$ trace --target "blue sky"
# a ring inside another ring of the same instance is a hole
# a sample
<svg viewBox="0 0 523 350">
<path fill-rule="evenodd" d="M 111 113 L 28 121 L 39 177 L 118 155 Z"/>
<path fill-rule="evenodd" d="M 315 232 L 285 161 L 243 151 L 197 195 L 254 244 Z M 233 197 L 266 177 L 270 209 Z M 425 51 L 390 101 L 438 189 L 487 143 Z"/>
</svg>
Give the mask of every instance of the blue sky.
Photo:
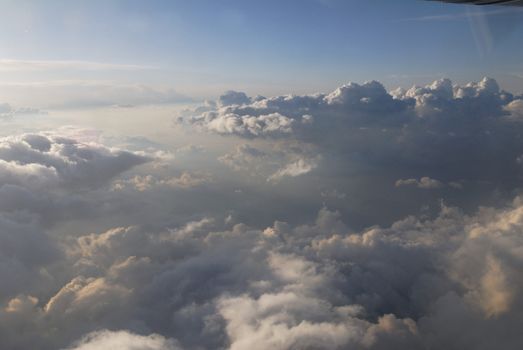
<svg viewBox="0 0 523 350">
<path fill-rule="evenodd" d="M 0 76 L 4 82 L 99 79 L 131 83 L 161 84 L 196 98 L 214 96 L 225 89 L 242 89 L 252 93 L 268 94 L 290 92 L 300 93 L 328 90 L 348 81 L 380 80 L 389 87 L 426 83 L 443 76 L 452 78 L 459 82 L 477 80 L 484 76 L 493 76 L 511 90 L 523 85 L 523 71 L 521 38 L 523 34 L 523 12 L 511 8 L 497 7 L 481 8 L 416 0 L 389 1 L 385 0 L 293 0 L 281 1 L 228 0 L 152 1 L 2 1 L 0 9 L 6 16 L 0 24 L 0 60 L 76 61 L 139 66 L 132 70 L 107 67 L 95 72 L 80 65 L 33 70 L 19 69 L 2 69 Z"/>
</svg>

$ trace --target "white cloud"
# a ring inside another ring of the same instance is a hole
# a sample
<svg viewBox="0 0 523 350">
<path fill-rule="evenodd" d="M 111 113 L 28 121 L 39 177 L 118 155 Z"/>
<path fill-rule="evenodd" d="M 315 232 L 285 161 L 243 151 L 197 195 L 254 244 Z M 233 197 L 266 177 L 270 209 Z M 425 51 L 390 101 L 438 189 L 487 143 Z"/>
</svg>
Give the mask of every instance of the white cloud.
<svg viewBox="0 0 523 350">
<path fill-rule="evenodd" d="M 154 67 L 128 64 L 119 64 L 100 62 L 73 60 L 27 60 L 5 59 L 0 59 L 0 71 L 6 72 L 17 71 L 26 71 L 31 72 L 38 71 L 61 70 L 84 70 L 88 71 L 111 70 L 119 70 L 130 71 L 154 69 Z"/>
<path fill-rule="evenodd" d="M 51 134 L 28 134 L 0 139 L 0 176 L 3 184 L 17 184 L 32 188 L 44 186 L 52 186 L 58 183 L 68 186 L 74 186 L 78 188 L 101 186 L 118 174 L 134 166 L 148 162 L 150 158 L 123 150 L 111 149 L 97 143 L 82 143 L 70 138 L 55 135 Z"/>
<path fill-rule="evenodd" d="M 81 349 L 103 348 L 126 349 L 371 349 L 516 349 L 523 341 L 519 326 L 523 323 L 523 238 L 523 202 L 520 197 L 507 206 L 501 191 L 503 185 L 512 193 L 520 189 L 517 157 L 521 155 L 520 123 L 508 114 L 515 99 L 487 78 L 480 82 L 457 87 L 444 79 L 426 87 L 388 93 L 379 83 L 348 84 L 330 94 L 257 98 L 228 93 L 229 100 L 203 106 L 189 122 L 213 135 L 195 141 L 203 143 L 210 160 L 202 165 L 193 159 L 195 149 L 172 148 L 129 136 L 124 140 L 134 148 L 106 146 L 99 132 L 66 128 L 56 131 L 15 135 L 0 139 L 0 301 L 0 348 L 11 349 Z M 438 214 L 423 208 L 427 192 L 399 190 L 392 185 L 409 185 L 425 189 L 446 189 L 435 193 L 471 199 L 475 209 L 463 211 L 438 202 Z M 165 158 L 166 167 L 134 167 L 150 161 L 150 148 L 187 156 L 184 163 Z M 279 118 L 272 125 L 262 117 L 278 113 L 288 119 L 289 130 L 282 132 Z M 497 203 L 477 209 L 488 190 L 493 190 Z M 232 124 L 217 132 L 215 123 L 232 112 Z M 216 151 L 213 146 L 222 135 L 238 136 Z M 266 182 L 267 177 L 279 179 L 297 177 L 314 171 L 314 176 L 302 176 L 299 181 Z M 398 207 L 409 214 L 399 220 L 388 214 Z M 369 219 L 363 226 L 350 219 L 365 214 Z M 335 210 L 327 209 L 329 198 L 338 198 Z M 236 172 L 216 163 L 216 158 Z M 258 178 L 244 177 L 253 171 Z M 321 207 L 316 217 L 310 213 Z"/>
<path fill-rule="evenodd" d="M 318 165 L 316 161 L 311 159 L 301 159 L 301 158 L 293 162 L 280 169 L 270 176 L 269 175 L 268 181 L 278 181 L 285 177 L 295 177 L 303 175 L 308 173 L 315 169 Z"/>
<path fill-rule="evenodd" d="M 84 337 L 74 345 L 67 349 L 72 350 L 98 350 L 102 349 L 121 350 L 176 350 L 180 349 L 173 340 L 167 339 L 159 335 L 154 334 L 145 336 L 136 334 L 126 331 L 111 331 L 106 330 L 90 333 Z"/>
</svg>

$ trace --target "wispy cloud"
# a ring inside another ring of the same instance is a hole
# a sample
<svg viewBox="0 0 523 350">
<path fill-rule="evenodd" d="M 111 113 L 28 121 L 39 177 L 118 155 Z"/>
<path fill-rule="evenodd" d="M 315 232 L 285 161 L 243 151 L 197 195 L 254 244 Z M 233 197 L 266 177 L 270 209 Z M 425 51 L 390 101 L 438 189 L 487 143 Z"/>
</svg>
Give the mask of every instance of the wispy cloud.
<svg viewBox="0 0 523 350">
<path fill-rule="evenodd" d="M 0 83 L 0 94 L 7 100 L 19 105 L 29 105 L 44 109 L 55 108 L 77 108 L 111 106 L 126 106 L 163 104 L 192 101 L 189 97 L 179 93 L 172 86 L 141 84 L 131 84 L 108 80 L 58 80 L 54 81 Z"/>
<path fill-rule="evenodd" d="M 421 16 L 401 19 L 398 20 L 398 22 L 412 22 L 435 21 L 447 21 L 466 20 L 472 17 L 480 17 L 489 16 L 504 15 L 518 13 L 523 13 L 523 10 L 510 8 L 510 9 L 480 10 L 467 11 L 462 13 L 451 13 L 436 15 Z"/>
<path fill-rule="evenodd" d="M 19 71 L 36 71 L 59 70 L 83 70 L 92 71 L 119 70 L 130 71 L 155 69 L 155 67 L 143 65 L 123 64 L 77 60 L 30 60 L 8 59 L 0 59 L 0 72 Z"/>
</svg>

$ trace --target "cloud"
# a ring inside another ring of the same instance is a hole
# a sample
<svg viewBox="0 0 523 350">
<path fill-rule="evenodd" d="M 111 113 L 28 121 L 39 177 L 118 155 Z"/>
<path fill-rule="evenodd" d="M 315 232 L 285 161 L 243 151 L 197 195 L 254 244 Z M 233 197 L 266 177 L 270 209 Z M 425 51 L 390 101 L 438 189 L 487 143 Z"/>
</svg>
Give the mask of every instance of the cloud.
<svg viewBox="0 0 523 350">
<path fill-rule="evenodd" d="M 119 70 L 128 71 L 147 70 L 154 69 L 154 67 L 128 64 L 119 64 L 89 61 L 69 60 L 26 60 L 4 59 L 0 59 L 0 71 L 6 72 L 17 71 L 27 71 L 31 72 L 38 71 L 61 70 L 83 70 L 90 71 Z"/>
<path fill-rule="evenodd" d="M 445 349 L 449 348 L 516 349 L 523 341 L 519 326 L 523 321 L 523 253 L 523 198 L 514 194 L 520 190 L 521 147 L 517 97 L 502 91 L 494 80 L 488 80 L 457 86 L 446 80 L 407 90 L 386 91 L 380 83 L 347 84 L 329 94 L 249 98 L 232 92 L 220 102 L 207 104 L 182 120 L 206 136 L 190 141 L 205 147 L 205 158 L 194 160 L 201 148 L 162 145 L 133 135 L 112 139 L 113 148 L 99 131 L 73 128 L 8 136 L 0 139 L 0 304 L 0 348 L 83 349 L 97 348 L 146 349 Z M 288 130 L 271 129 L 262 117 L 276 113 L 290 120 Z M 216 130 L 213 121 L 233 113 L 233 128 Z M 160 168 L 150 164 L 157 149 L 169 154 Z M 437 190 L 437 192 L 400 190 L 395 185 Z M 467 209 L 448 204 L 462 201 L 473 203 Z M 483 205 L 490 194 L 497 199 L 494 205 Z"/>
<path fill-rule="evenodd" d="M 512 348 L 521 342 L 518 330 L 521 313 L 523 281 L 519 276 L 521 241 L 519 233 L 523 224 L 521 200 L 517 199 L 511 207 L 504 209 L 485 209 L 470 217 L 454 208 L 443 207 L 439 216 L 431 221 L 410 217 L 385 228 L 375 227 L 352 233 L 339 221 L 339 214 L 322 209 L 314 223 L 294 226 L 281 222 L 263 230 L 239 224 L 224 230 L 219 221 L 206 218 L 166 231 L 151 232 L 140 227 L 118 227 L 105 232 L 82 235 L 75 240 L 63 241 L 65 253 L 58 263 L 72 278 L 48 298 L 36 290 L 6 300 L 0 318 L 3 328 L 13 330 L 16 318 L 24 320 L 23 338 L 39 339 L 42 348 L 64 347 L 84 330 L 87 335 L 70 349 L 110 346 L 133 349 L 193 347 L 243 349 L 341 348 L 372 349 L 408 348 L 413 349 L 451 347 L 456 343 L 489 349 L 490 339 L 497 339 L 497 346 Z M 39 330 L 57 326 L 63 334 L 53 338 L 44 338 Z M 97 329 L 139 329 L 138 334 L 158 333 L 162 335 L 142 336 L 128 332 L 90 331 Z M 18 343 L 15 337 L 2 337 L 2 347 Z M 462 325 L 457 336 L 454 330 L 458 323 Z"/>
<path fill-rule="evenodd" d="M 218 158 L 220 162 L 227 165 L 233 169 L 237 171 L 248 171 L 253 174 L 257 173 L 261 171 L 262 162 L 270 158 L 269 154 L 264 151 L 254 147 L 247 144 L 242 144 L 237 146 L 236 146 L 234 151 L 226 154 Z"/>
<path fill-rule="evenodd" d="M 413 186 L 417 187 L 421 189 L 439 189 L 445 186 L 444 185 L 444 184 L 439 181 L 435 179 L 432 179 L 428 177 L 423 177 L 418 180 L 416 179 L 401 179 L 397 181 L 396 180 L 395 186 L 397 187 L 408 186 Z"/>
<path fill-rule="evenodd" d="M 73 186 L 77 188 L 102 186 L 118 174 L 135 166 L 148 162 L 150 158 L 126 151 L 108 148 L 102 145 L 93 143 L 82 143 L 72 139 L 50 134 L 27 134 L 19 136 L 0 138 L 0 176 L 3 184 L 12 184 L 32 188 L 39 188 L 43 186 L 55 186 L 59 184 L 67 186 Z"/>
<path fill-rule="evenodd" d="M 314 160 L 303 159 L 299 159 L 296 161 L 291 163 L 280 169 L 276 172 L 270 176 L 269 175 L 268 181 L 277 181 L 285 177 L 295 177 L 306 174 L 310 172 L 318 166 Z"/>
<path fill-rule="evenodd" d="M 74 345 L 67 349 L 72 350 L 88 350 L 103 349 L 126 350 L 177 350 L 179 348 L 173 340 L 169 340 L 159 335 L 153 334 L 154 335 L 143 336 L 131 333 L 127 331 L 99 331 L 88 334 Z"/>
<path fill-rule="evenodd" d="M 508 104 L 505 108 L 510 114 L 510 118 L 512 118 L 519 121 L 523 119 L 523 99 L 516 99 Z"/>
<path fill-rule="evenodd" d="M 268 182 L 277 182 L 286 177 L 297 177 L 308 173 L 315 169 L 320 162 L 321 157 L 315 154 L 312 150 L 305 147 L 299 148 L 292 145 L 283 144 L 274 146 L 267 149 L 262 149 L 254 147 L 248 144 L 241 144 L 236 146 L 233 152 L 218 157 L 218 161 L 228 166 L 236 171 L 246 173 L 253 177 L 260 176 L 265 177 Z"/>
<path fill-rule="evenodd" d="M 190 123 L 196 125 L 203 130 L 211 131 L 221 134 L 234 134 L 247 137 L 256 136 L 286 134 L 292 132 L 293 120 L 278 113 L 273 113 L 265 115 L 255 116 L 245 115 L 241 116 L 233 113 L 229 113 L 226 107 L 218 112 L 205 112 L 202 116 L 190 120 Z"/>
<path fill-rule="evenodd" d="M 332 92 L 298 96 L 290 95 L 251 98 L 243 96 L 240 103 L 223 106 L 219 103 L 210 103 L 179 115 L 177 121 L 189 131 L 230 137 L 236 141 L 264 152 L 255 156 L 246 150 L 235 150 L 221 157 L 220 161 L 238 171 L 270 177 L 312 168 L 304 165 L 314 163 L 318 180 L 313 186 L 310 178 L 309 186 L 318 188 L 333 187 L 379 206 L 385 193 L 390 193 L 398 180 L 404 180 L 420 188 L 439 188 L 449 194 L 452 189 L 463 189 L 462 193 L 453 195 L 454 204 L 473 210 L 479 205 L 493 203 L 495 197 L 510 200 L 514 188 L 518 188 L 522 169 L 519 159 L 523 145 L 520 135 L 523 126 L 519 121 L 521 98 L 501 89 L 495 79 L 485 78 L 479 81 L 460 85 L 454 84 L 448 79 L 437 80 L 427 86 L 387 91 L 379 82 L 374 81 L 361 84 L 351 83 L 343 85 Z M 419 196 L 410 192 L 403 200 L 395 195 L 394 218 L 413 212 L 413 203 L 420 201 Z M 346 212 L 363 212 L 358 205 L 347 203 Z M 265 124 L 266 117 L 276 115 L 273 123 Z M 426 205 L 436 209 L 438 203 L 434 201 Z M 377 212 L 391 211 L 387 208 L 380 208 Z M 410 212 L 402 211 L 408 205 Z"/>
<path fill-rule="evenodd" d="M 389 92 L 378 82 L 374 81 L 363 84 L 350 83 L 339 88 L 329 94 L 320 94 L 301 96 L 279 96 L 268 98 L 260 97 L 254 100 L 243 98 L 241 104 L 208 104 L 199 115 L 200 107 L 192 115 L 187 110 L 177 121 L 187 125 L 195 125 L 199 130 L 250 137 L 293 137 L 305 141 L 319 143 L 330 137 L 341 137 L 341 134 L 362 129 L 390 129 L 405 132 L 422 127 L 434 132 L 441 132 L 443 128 L 450 129 L 458 129 L 468 122 L 487 120 L 498 121 L 500 125 L 507 121 L 499 117 L 507 115 L 503 108 L 515 109 L 519 102 L 511 94 L 501 90 L 495 80 L 486 78 L 479 82 L 458 86 L 447 79 L 439 80 L 425 87 L 414 87 L 408 90 L 396 90 Z M 456 125 L 447 124 L 450 118 L 455 119 Z M 468 112 L 478 112 L 474 117 Z M 319 135 L 314 131 L 328 133 Z"/>
<path fill-rule="evenodd" d="M 129 108 L 139 105 L 151 105 L 190 102 L 190 98 L 181 94 L 171 87 L 142 84 L 128 84 L 111 81 L 83 80 L 63 80 L 59 81 L 49 81 L 22 83 L 8 83 L 0 84 L 0 93 L 19 104 L 31 103 L 35 107 L 46 109 L 87 108 L 100 107 L 121 106 Z M 27 101 L 24 96 L 31 96 L 31 101 Z"/>
<path fill-rule="evenodd" d="M 290 134 L 298 133 L 300 129 L 305 129 L 316 122 L 314 114 L 332 113 L 331 122 L 339 121 L 340 113 L 349 112 L 350 114 L 344 118 L 348 123 L 352 122 L 356 124 L 378 121 L 377 117 L 366 116 L 382 113 L 390 114 L 390 122 L 395 123 L 395 114 L 404 111 L 412 101 L 406 101 L 393 98 L 380 83 L 373 81 L 361 85 L 353 83 L 342 86 L 328 95 L 320 94 L 304 96 L 279 96 L 270 98 L 258 97 L 254 99 L 243 97 L 240 103 L 218 103 L 214 109 L 210 104 L 202 114 L 181 116 L 177 121 L 182 124 L 193 125 L 201 130 L 224 134 L 232 134 L 247 137 L 283 136 Z M 230 99 L 230 93 L 220 97 L 219 101 Z M 240 93 L 234 93 L 236 97 Z"/>
<path fill-rule="evenodd" d="M 188 172 L 183 172 L 179 177 L 159 178 L 152 175 L 147 175 L 143 176 L 137 175 L 127 180 L 118 180 L 113 185 L 113 189 L 117 190 L 121 190 L 129 186 L 134 188 L 139 191 L 145 191 L 158 186 L 162 186 L 176 188 L 187 189 L 203 185 L 212 181 L 212 179 L 208 176 L 196 174 L 192 174 Z"/>
<path fill-rule="evenodd" d="M 245 93 L 241 92 L 231 91 L 229 91 L 219 97 L 218 102 L 220 106 L 239 105 L 250 104 L 252 101 L 252 99 L 248 97 Z"/>
<path fill-rule="evenodd" d="M 0 103 L 0 119 L 8 119 L 12 118 L 16 116 L 27 115 L 33 115 L 44 114 L 46 113 L 38 109 L 26 107 L 14 107 L 10 104 L 8 103 Z"/>
</svg>

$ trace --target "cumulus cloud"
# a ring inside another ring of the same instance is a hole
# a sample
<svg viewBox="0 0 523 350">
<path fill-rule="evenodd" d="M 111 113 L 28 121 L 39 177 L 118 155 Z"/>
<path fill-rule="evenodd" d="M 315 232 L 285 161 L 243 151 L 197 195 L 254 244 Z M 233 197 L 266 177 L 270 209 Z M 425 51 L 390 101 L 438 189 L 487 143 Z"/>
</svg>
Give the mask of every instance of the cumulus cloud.
<svg viewBox="0 0 523 350">
<path fill-rule="evenodd" d="M 34 260 L 35 266 L 46 266 L 48 279 L 55 291 L 49 294 L 35 287 L 6 299 L 0 315 L 2 347 L 18 346 L 28 339 L 37 340 L 42 348 L 62 348 L 79 338 L 69 349 L 111 348 L 134 349 L 220 348 L 239 349 L 300 349 L 315 348 L 396 349 L 452 348 L 457 344 L 478 348 L 516 348 L 521 341 L 518 329 L 521 319 L 523 281 L 520 277 L 523 218 L 523 203 L 518 197 L 510 207 L 503 209 L 486 208 L 469 217 L 457 209 L 443 206 L 438 217 L 428 220 L 409 217 L 386 227 L 374 227 L 357 232 L 351 231 L 340 221 L 340 214 L 322 208 L 314 223 L 299 225 L 277 222 L 265 229 L 251 228 L 243 224 L 223 227 L 223 221 L 205 218 L 163 231 L 151 231 L 139 226 L 114 228 L 104 232 L 80 235 L 75 239 L 62 240 L 54 249 L 63 249 L 62 256 L 53 260 Z M 43 330 L 56 326 L 62 332 L 49 338 Z M 98 331 L 91 333 L 97 329 L 129 329 L 134 331 Z M 52 275 L 60 271 L 70 278 L 65 280 Z M 6 335 L 7 330 L 19 334 L 21 338 Z M 13 247 L 10 252 L 24 251 L 24 247 Z M 488 339 L 497 339 L 495 346 Z M 459 324 L 460 334 L 454 331 Z M 137 334 L 162 334 L 146 336 Z"/>
<path fill-rule="evenodd" d="M 508 104 L 505 108 L 508 113 L 510 113 L 510 117 L 518 121 L 523 119 L 523 99 L 516 99 Z"/>
<path fill-rule="evenodd" d="M 260 176 L 265 178 L 267 182 L 278 182 L 286 177 L 297 177 L 308 173 L 317 168 L 321 160 L 320 156 L 314 153 L 314 149 L 306 147 L 300 147 L 290 144 L 280 144 L 265 148 L 258 148 L 245 143 L 236 146 L 233 151 L 222 156 L 218 157 L 218 161 L 228 166 L 232 169 L 255 177 Z"/>
<path fill-rule="evenodd" d="M 235 105 L 239 105 L 250 104 L 253 100 L 243 92 L 229 91 L 219 97 L 218 101 L 219 105 L 224 106 Z"/>
<path fill-rule="evenodd" d="M 166 339 L 159 335 L 142 336 L 125 331 L 119 331 L 113 332 L 105 330 L 106 331 L 99 331 L 88 334 L 74 345 L 67 349 L 72 350 L 88 350 L 103 349 L 126 350 L 175 350 L 179 349 L 173 340 Z"/>
<path fill-rule="evenodd" d="M 497 122 L 501 126 L 507 122 L 502 117 L 519 110 L 520 99 L 507 92 L 501 90 L 494 79 L 485 78 L 477 83 L 470 83 L 463 86 L 455 85 L 448 79 L 439 80 L 425 87 L 414 87 L 408 90 L 400 89 L 388 92 L 379 82 L 374 81 L 363 84 L 350 83 L 339 88 L 329 94 L 321 94 L 298 96 L 293 95 L 251 99 L 244 94 L 235 92 L 232 96 L 242 96 L 241 101 L 226 103 L 220 101 L 232 99 L 229 94 L 220 97 L 218 104 L 207 104 L 205 109 L 197 108 L 192 114 L 188 111 L 178 118 L 179 123 L 196 126 L 199 130 L 250 137 L 261 137 L 272 136 L 292 137 L 316 143 L 324 142 L 329 137 L 340 137 L 345 133 L 353 130 L 370 129 L 398 129 L 399 136 L 413 129 L 425 128 L 425 132 L 431 132 L 443 137 L 452 132 L 457 136 L 465 127 L 474 126 L 468 133 L 472 135 L 487 127 L 486 122 Z"/>
<path fill-rule="evenodd" d="M 380 83 L 346 84 L 328 95 L 253 97 L 231 92 L 180 120 L 219 139 L 230 134 L 232 141 L 215 151 L 215 139 L 204 145 L 209 162 L 198 166 L 190 161 L 174 163 L 175 157 L 196 154 L 201 148 L 169 148 L 137 138 L 132 150 L 104 145 L 98 134 L 67 130 L 14 135 L 0 139 L 0 302 L 0 349 L 32 349 L 36 343 L 42 349 L 305 349 L 518 349 L 523 340 L 519 327 L 523 321 L 523 238 L 523 199 L 518 196 L 508 205 L 501 193 L 504 188 L 513 196 L 519 189 L 521 149 L 518 98 L 502 91 L 493 79 L 457 86 L 446 80 L 407 90 L 387 91 Z M 169 166 L 133 168 L 151 161 L 149 146 L 162 147 L 177 156 L 165 159 Z M 466 210 L 444 204 L 460 198 L 468 198 L 475 204 Z M 437 194 L 437 214 L 424 209 L 424 198 Z M 481 206 L 488 190 L 504 205 Z M 405 215 L 395 214 L 389 224 L 379 224 L 399 207 Z M 359 225 L 352 219 L 366 214 L 371 224 Z M 437 192 L 400 190 L 396 186 L 432 189 Z M 249 219 L 266 215 L 269 221 Z"/>
<path fill-rule="evenodd" d="M 193 118 L 189 122 L 197 126 L 203 130 L 215 132 L 221 134 L 234 134 L 248 137 L 270 135 L 286 134 L 290 133 L 293 129 L 294 120 L 280 114 L 276 112 L 269 114 L 257 116 L 247 115 L 240 115 L 230 112 L 228 107 L 224 107 L 219 111 L 206 112 L 201 116 Z"/>
<path fill-rule="evenodd" d="M 291 95 L 249 98 L 237 93 L 232 96 L 243 96 L 238 103 L 208 103 L 192 112 L 186 111 L 178 117 L 177 122 L 195 131 L 242 138 L 246 146 L 262 150 L 264 154 L 253 155 L 244 150 L 235 150 L 219 159 L 236 170 L 241 169 L 248 173 L 262 173 L 264 168 L 267 177 L 300 172 L 296 169 L 310 169 L 309 165 L 316 162 L 316 172 L 324 183 L 316 186 L 325 188 L 326 183 L 344 193 L 356 192 L 356 196 L 366 201 L 377 201 L 385 190 L 384 183 L 391 187 L 399 180 L 398 186 L 409 184 L 424 189 L 463 189 L 463 194 L 453 196 L 454 203 L 472 210 L 482 204 L 490 204 L 497 198 L 509 199 L 519 184 L 523 169 L 519 160 L 523 143 L 520 137 L 523 125 L 519 121 L 521 98 L 501 89 L 495 79 L 485 78 L 480 81 L 461 85 L 454 84 L 448 79 L 438 80 L 426 86 L 388 91 L 377 81 L 362 84 L 348 83 L 328 94 L 322 93 L 299 96 Z M 406 194 L 411 204 L 418 200 L 414 194 Z M 362 184 L 362 178 L 373 179 L 374 184 Z M 355 182 L 368 189 L 365 193 L 354 186 Z M 279 146 L 280 154 L 266 151 Z M 306 149 L 299 157 L 295 149 Z M 285 162 L 281 154 L 289 153 Z M 352 207 L 346 211 L 360 211 Z M 310 161 L 321 158 L 321 162 Z"/>
<path fill-rule="evenodd" d="M 218 158 L 219 161 L 237 171 L 250 171 L 254 173 L 258 172 L 261 166 L 263 161 L 265 161 L 269 158 L 269 154 L 262 150 L 247 144 L 242 144 L 237 146 L 236 146 L 234 151 L 226 154 Z"/>
<path fill-rule="evenodd" d="M 317 167 L 317 163 L 314 160 L 302 159 L 301 158 L 289 164 L 280 169 L 270 176 L 269 175 L 268 181 L 276 181 L 280 180 L 285 177 L 295 177 L 309 173 L 311 171 Z"/>
<path fill-rule="evenodd" d="M 51 134 L 25 134 L 20 136 L 7 137 L 0 139 L 0 176 L 3 184 L 23 185 L 25 187 L 32 187 L 53 186 L 59 184 L 80 188 L 85 187 L 97 187 L 106 183 L 118 174 L 135 166 L 150 161 L 150 158 L 130 152 L 121 150 L 108 148 L 100 144 L 79 142 L 73 139 Z"/>
<path fill-rule="evenodd" d="M 258 97 L 254 99 L 249 98 L 242 93 L 230 92 L 220 97 L 219 102 L 214 109 L 211 104 L 202 114 L 188 114 L 177 119 L 179 123 L 193 125 L 202 130 L 224 134 L 232 134 L 247 137 L 284 136 L 291 133 L 297 133 L 318 121 L 314 117 L 321 114 L 331 113 L 330 123 L 339 122 L 340 113 L 350 112 L 346 117 L 347 121 L 354 124 L 381 123 L 398 123 L 403 119 L 397 114 L 404 111 L 413 101 L 393 98 L 380 83 L 374 81 L 361 85 L 353 83 L 343 86 L 329 94 L 320 94 L 305 96 L 279 96 L 270 98 Z M 376 114 L 388 114 L 386 121 Z"/>
</svg>

